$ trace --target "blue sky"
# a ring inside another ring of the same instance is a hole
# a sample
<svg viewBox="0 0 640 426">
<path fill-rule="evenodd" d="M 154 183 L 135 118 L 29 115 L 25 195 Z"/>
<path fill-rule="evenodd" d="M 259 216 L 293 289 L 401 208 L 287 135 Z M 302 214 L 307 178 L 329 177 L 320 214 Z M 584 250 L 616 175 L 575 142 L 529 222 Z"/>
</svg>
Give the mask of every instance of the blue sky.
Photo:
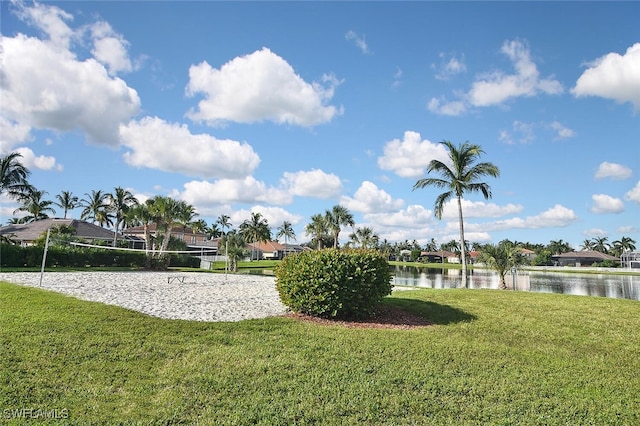
<svg viewBox="0 0 640 426">
<path fill-rule="evenodd" d="M 501 177 L 488 179 L 494 197 L 485 201 L 480 194 L 470 194 L 464 199 L 465 237 L 472 242 L 496 242 L 506 239 L 544 244 L 561 239 L 580 249 L 583 240 L 603 236 L 612 241 L 625 236 L 640 240 L 640 2 L 54 2 L 0 2 L 2 34 L 0 144 L 2 155 L 18 150 L 32 173 L 30 182 L 53 198 L 64 190 L 83 198 L 93 190 L 111 191 L 119 185 L 143 200 L 158 194 L 188 201 L 209 224 L 226 213 L 235 227 L 259 211 L 274 229 L 286 220 L 294 225 L 298 243 L 310 240 L 303 231 L 311 216 L 341 203 L 353 213 L 358 226 L 370 226 L 382 238 L 394 241 L 412 240 L 446 242 L 459 237 L 455 204 L 446 207 L 441 221 L 434 217 L 433 205 L 439 189 L 411 190 L 432 159 L 446 159 L 440 140 L 481 144 L 487 160 L 500 167 Z M 2 223 L 6 223 L 18 205 L 2 199 Z M 345 229 L 342 241 L 353 229 Z M 80 208 L 70 214 L 79 218 Z"/>
</svg>

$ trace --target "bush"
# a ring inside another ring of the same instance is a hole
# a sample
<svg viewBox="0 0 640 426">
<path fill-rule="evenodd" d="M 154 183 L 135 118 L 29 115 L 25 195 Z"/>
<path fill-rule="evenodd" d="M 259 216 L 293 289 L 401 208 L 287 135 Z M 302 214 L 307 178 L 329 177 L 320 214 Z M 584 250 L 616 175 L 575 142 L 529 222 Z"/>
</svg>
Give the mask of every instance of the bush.
<svg viewBox="0 0 640 426">
<path fill-rule="evenodd" d="M 283 304 L 296 312 L 324 318 L 347 319 L 360 319 L 369 317 L 374 314 L 377 306 L 385 296 L 391 294 L 391 275 L 388 262 L 379 252 L 371 250 L 346 250 L 324 249 L 326 250 L 309 251 L 287 256 L 275 269 L 276 286 Z"/>
</svg>

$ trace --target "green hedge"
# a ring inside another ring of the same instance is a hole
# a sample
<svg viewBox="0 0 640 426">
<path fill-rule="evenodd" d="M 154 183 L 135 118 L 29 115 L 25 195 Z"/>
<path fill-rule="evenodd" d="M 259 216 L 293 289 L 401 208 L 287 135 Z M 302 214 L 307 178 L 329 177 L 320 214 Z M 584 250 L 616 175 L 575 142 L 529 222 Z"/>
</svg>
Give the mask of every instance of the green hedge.
<svg viewBox="0 0 640 426">
<path fill-rule="evenodd" d="M 102 249 L 62 246 L 52 246 L 47 249 L 46 267 L 81 267 L 92 266 L 125 267 L 143 267 L 145 263 L 145 253 Z M 0 244 L 0 266 L 5 267 L 41 267 L 44 248 L 37 246 L 28 246 L 24 247 L 7 244 Z"/>
<path fill-rule="evenodd" d="M 276 284 L 282 303 L 297 313 L 302 313 L 324 318 L 347 319 L 363 319 L 373 315 L 377 306 L 385 296 L 391 294 L 391 275 L 388 261 L 376 250 L 344 250 L 326 249 L 322 250 L 304 252 L 287 256 L 275 269 Z"/>
</svg>

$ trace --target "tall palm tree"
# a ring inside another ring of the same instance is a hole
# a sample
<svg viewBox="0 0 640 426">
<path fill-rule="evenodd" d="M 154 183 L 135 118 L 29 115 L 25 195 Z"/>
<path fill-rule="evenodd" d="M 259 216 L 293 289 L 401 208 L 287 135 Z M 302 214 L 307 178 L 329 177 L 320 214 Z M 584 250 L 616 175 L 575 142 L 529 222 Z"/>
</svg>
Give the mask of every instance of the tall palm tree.
<svg viewBox="0 0 640 426">
<path fill-rule="evenodd" d="M 635 242 L 632 238 L 623 236 L 620 240 L 612 241 L 612 252 L 615 252 L 615 255 L 619 257 L 623 253 L 627 251 L 632 251 L 636 249 Z"/>
<path fill-rule="evenodd" d="M 592 249 L 599 252 L 603 253 L 608 254 L 610 248 L 610 244 L 607 242 L 608 238 L 606 237 L 594 237 L 593 240 L 593 245 Z"/>
<path fill-rule="evenodd" d="M 482 247 L 480 251 L 478 260 L 490 268 L 497 272 L 500 278 L 500 289 L 507 289 L 505 277 L 508 272 L 515 268 L 524 264 L 525 260 L 521 253 L 521 248 L 505 239 L 496 245 L 491 244 L 487 244 Z"/>
<path fill-rule="evenodd" d="M 10 197 L 16 199 L 28 194 L 28 193 L 36 189 L 27 181 L 30 174 L 30 170 L 20 162 L 21 154 L 17 152 L 13 152 L 1 158 L 0 159 L 0 194 L 6 194 Z"/>
<path fill-rule="evenodd" d="M 106 194 L 106 199 L 108 202 L 108 208 L 113 214 L 114 220 L 114 232 L 113 245 L 115 248 L 117 241 L 117 234 L 121 224 L 124 230 L 126 216 L 130 208 L 140 203 L 131 192 L 121 187 L 116 187 L 113 193 Z"/>
<path fill-rule="evenodd" d="M 282 225 L 277 228 L 277 232 L 276 237 L 278 239 L 284 236 L 285 254 L 286 256 L 287 252 L 287 244 L 289 239 L 296 240 L 296 236 L 291 223 L 285 220 Z"/>
<path fill-rule="evenodd" d="M 246 220 L 239 226 L 240 234 L 244 237 L 246 242 L 251 242 L 255 245 L 258 242 L 266 242 L 271 240 L 271 232 L 266 219 L 262 217 L 261 213 L 252 212 L 250 219 Z M 251 258 L 253 261 L 253 256 L 255 246 L 252 250 L 252 254 Z"/>
<path fill-rule="evenodd" d="M 582 250 L 587 251 L 593 250 L 594 249 L 594 245 L 593 241 L 589 239 L 585 239 L 582 244 Z M 552 250 L 551 250 L 553 254 L 559 254 Z"/>
<path fill-rule="evenodd" d="M 572 249 L 569 243 L 565 242 L 561 239 L 559 240 L 551 240 L 547 247 L 551 252 L 552 254 L 557 255 L 568 252 L 572 251 Z M 587 250 L 587 248 L 584 249 Z"/>
<path fill-rule="evenodd" d="M 220 225 L 223 234 L 227 233 L 226 232 L 225 229 L 229 229 L 233 226 L 230 222 L 230 217 L 224 214 L 219 216 L 216 222 L 216 223 Z"/>
<path fill-rule="evenodd" d="M 425 245 L 424 247 L 425 251 L 435 252 L 438 248 L 438 245 L 435 239 L 435 238 L 432 237 Z"/>
<path fill-rule="evenodd" d="M 453 198 L 457 198 L 459 222 L 460 240 L 462 264 L 462 283 L 466 288 L 467 278 L 467 264 L 464 234 L 464 227 L 462 207 L 462 199 L 465 193 L 481 192 L 486 200 L 492 196 L 488 183 L 478 181 L 485 176 L 498 177 L 500 173 L 498 167 L 489 162 L 477 162 L 484 152 L 480 146 L 466 142 L 457 146 L 448 140 L 440 142 L 448 149 L 450 165 L 436 159 L 432 160 L 427 168 L 427 174 L 434 172 L 441 176 L 437 178 L 424 178 L 419 180 L 414 184 L 413 189 L 425 188 L 431 186 L 447 190 L 437 197 L 434 206 L 434 213 L 437 218 L 441 220 L 445 203 Z"/>
<path fill-rule="evenodd" d="M 323 248 L 323 241 L 329 233 L 329 228 L 326 217 L 326 215 L 316 214 L 310 217 L 311 222 L 305 227 L 305 231 L 307 235 L 311 236 L 314 241 L 315 239 L 317 243 L 317 247 L 319 250 Z"/>
<path fill-rule="evenodd" d="M 183 201 L 178 201 L 168 197 L 160 197 L 154 205 L 157 213 L 160 213 L 156 217 L 159 223 L 159 227 L 163 232 L 162 244 L 160 248 L 161 252 L 166 251 L 168 247 L 172 231 L 175 226 L 186 226 L 197 214 L 195 211 L 194 207 Z"/>
<path fill-rule="evenodd" d="M 27 194 L 23 194 L 18 200 L 24 205 L 14 211 L 14 214 L 18 212 L 26 212 L 30 214 L 25 217 L 25 222 L 32 222 L 44 219 L 49 218 L 48 213 L 55 214 L 55 210 L 51 206 L 54 202 L 50 200 L 43 200 L 43 196 L 48 193 L 43 190 L 38 190 L 32 189 Z"/>
<path fill-rule="evenodd" d="M 350 234 L 350 241 L 356 245 L 359 245 L 361 249 L 366 249 L 374 247 L 377 245 L 379 238 L 371 227 L 360 227 L 355 230 L 355 232 Z"/>
<path fill-rule="evenodd" d="M 339 243 L 338 242 L 339 235 L 342 226 L 349 226 L 353 227 L 355 224 L 353 215 L 349 211 L 346 207 L 339 205 L 334 205 L 331 210 L 327 210 L 325 213 L 329 229 L 332 232 L 334 240 L 334 248 L 337 248 Z"/>
<path fill-rule="evenodd" d="M 153 203 L 149 199 L 145 203 L 138 204 L 134 206 L 129 210 L 127 215 L 132 223 L 137 223 L 143 226 L 146 255 L 146 267 L 148 270 L 151 266 L 152 251 L 154 247 L 149 226 L 156 221 L 149 206 Z"/>
<path fill-rule="evenodd" d="M 62 191 L 60 194 L 56 195 L 57 202 L 53 203 L 63 209 L 64 213 L 65 220 L 69 211 L 75 209 L 78 205 L 78 197 L 73 195 L 70 191 Z"/>
<path fill-rule="evenodd" d="M 98 223 L 102 225 L 106 223 L 110 223 L 110 215 L 108 211 L 109 205 L 107 201 L 107 194 L 100 190 L 92 190 L 91 193 L 85 193 L 86 198 L 80 199 L 80 206 L 83 207 L 80 218 L 82 220 L 88 220 L 95 224 Z"/>
<path fill-rule="evenodd" d="M 248 255 L 248 252 L 246 248 L 246 243 L 244 237 L 239 232 L 232 230 L 224 235 L 221 241 L 222 246 L 225 247 L 225 254 L 229 262 L 229 267 L 232 272 L 237 272 L 238 266 L 238 262 Z"/>
</svg>

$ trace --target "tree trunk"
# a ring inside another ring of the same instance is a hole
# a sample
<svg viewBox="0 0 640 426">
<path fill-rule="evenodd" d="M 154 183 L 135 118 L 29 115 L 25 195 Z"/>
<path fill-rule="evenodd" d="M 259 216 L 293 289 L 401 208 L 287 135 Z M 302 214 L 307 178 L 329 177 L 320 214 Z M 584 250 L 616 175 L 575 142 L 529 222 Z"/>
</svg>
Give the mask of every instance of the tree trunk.
<svg viewBox="0 0 640 426">
<path fill-rule="evenodd" d="M 460 234 L 460 238 L 462 269 L 462 286 L 467 289 L 467 266 L 466 251 L 464 237 L 464 227 L 463 220 L 462 207 L 461 196 L 458 196 L 459 223 Z"/>
</svg>

